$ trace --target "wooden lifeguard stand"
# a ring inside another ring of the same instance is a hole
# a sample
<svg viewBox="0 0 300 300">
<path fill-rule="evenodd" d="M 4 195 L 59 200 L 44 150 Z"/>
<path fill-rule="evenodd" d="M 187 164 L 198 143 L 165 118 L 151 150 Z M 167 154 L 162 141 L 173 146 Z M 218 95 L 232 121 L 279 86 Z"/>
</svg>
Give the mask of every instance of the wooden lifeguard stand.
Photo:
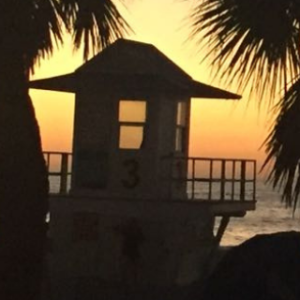
<svg viewBox="0 0 300 300">
<path fill-rule="evenodd" d="M 152 45 L 120 39 L 71 74 L 32 82 L 31 87 L 43 89 L 76 93 L 75 112 L 71 194 L 90 194 L 113 198 L 117 197 L 154 200 L 183 199 L 186 195 L 186 183 L 176 184 L 176 192 L 170 176 L 175 172 L 184 178 L 187 171 L 187 160 L 178 160 L 175 166 L 173 158 L 188 157 L 190 110 L 191 97 L 204 98 L 233 99 L 240 99 L 238 95 L 203 84 L 194 80 L 159 51 Z"/>
<path fill-rule="evenodd" d="M 96 278 L 96 282 L 123 282 L 129 278 L 134 284 L 149 285 L 167 285 L 189 283 L 196 279 L 212 248 L 221 237 L 231 216 L 244 216 L 247 210 L 255 209 L 255 168 L 252 167 L 252 176 L 248 181 L 246 165 L 251 161 L 232 159 L 188 158 L 188 150 L 191 98 L 240 99 L 238 95 L 195 81 L 152 45 L 128 40 L 120 39 L 80 67 L 74 73 L 30 82 L 31 88 L 75 93 L 75 110 L 72 165 L 70 188 L 66 194 L 66 154 L 62 154 L 62 193 L 50 196 L 50 232 L 53 243 L 53 251 L 51 269 L 53 279 L 60 293 L 56 293 L 55 299 L 67 299 L 83 279 Z M 199 183 L 206 184 L 206 199 L 196 197 Z M 214 237 L 214 219 L 217 215 L 224 217 L 218 232 Z M 208 177 L 199 176 L 200 162 L 208 167 Z M 250 199 L 246 198 L 246 187 L 248 183 L 252 185 Z M 213 185 L 217 183 L 218 199 L 214 201 Z M 133 242 L 133 253 L 129 255 L 125 246 Z M 218 175 L 214 174 L 214 167 L 217 163 Z"/>
</svg>

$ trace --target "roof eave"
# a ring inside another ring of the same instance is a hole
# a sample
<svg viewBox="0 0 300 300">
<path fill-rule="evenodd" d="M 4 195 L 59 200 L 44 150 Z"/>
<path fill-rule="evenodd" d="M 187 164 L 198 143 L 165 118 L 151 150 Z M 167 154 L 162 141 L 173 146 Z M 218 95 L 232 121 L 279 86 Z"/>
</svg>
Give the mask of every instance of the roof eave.
<svg viewBox="0 0 300 300">
<path fill-rule="evenodd" d="M 241 96 L 218 88 L 195 81 L 194 80 L 181 82 L 175 82 L 168 80 L 163 81 L 163 78 L 159 78 L 158 82 L 165 82 L 166 86 L 173 86 L 173 89 L 178 92 L 182 92 L 190 97 L 196 98 L 219 99 L 229 99 L 236 100 L 241 99 Z M 31 81 L 29 83 L 29 88 L 33 89 L 37 89 L 53 91 L 67 92 L 72 93 L 76 93 L 78 86 L 78 77 L 79 73 L 70 73 L 65 75 L 48 78 Z M 144 82 L 146 77 L 148 83 L 153 81 L 152 76 L 143 76 L 139 75 L 133 82 L 137 83 L 139 78 Z M 101 74 L 100 78 L 106 78 L 111 79 L 111 77 L 119 78 L 117 76 L 110 74 Z M 91 78 L 99 77 L 94 74 Z M 151 90 L 153 89 L 153 85 L 149 85 L 152 86 Z M 144 87 L 145 89 L 149 84 Z M 130 83 L 128 87 L 131 87 Z M 128 80 L 128 75 L 126 77 Z M 139 87 L 133 85 L 137 88 Z"/>
<path fill-rule="evenodd" d="M 39 89 L 43 90 L 56 91 L 74 93 L 76 92 L 76 82 L 75 75 L 74 73 L 70 73 L 65 75 L 48 78 L 35 80 L 29 82 L 29 88 L 34 89 Z"/>
<path fill-rule="evenodd" d="M 242 98 L 242 96 L 234 93 L 229 92 L 225 90 L 208 85 L 192 80 L 190 84 L 189 90 L 190 92 L 190 96 L 194 98 L 199 98 L 220 99 L 225 99 L 238 100 Z"/>
</svg>

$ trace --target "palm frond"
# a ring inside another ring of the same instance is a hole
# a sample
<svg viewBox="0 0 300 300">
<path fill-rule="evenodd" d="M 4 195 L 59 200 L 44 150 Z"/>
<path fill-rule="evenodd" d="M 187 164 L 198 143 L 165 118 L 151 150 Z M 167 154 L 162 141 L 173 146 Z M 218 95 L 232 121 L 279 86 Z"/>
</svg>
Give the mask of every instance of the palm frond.
<svg viewBox="0 0 300 300">
<path fill-rule="evenodd" d="M 267 156 L 262 168 L 264 168 L 268 165 L 271 165 L 271 170 L 268 179 L 275 186 L 279 186 L 283 187 L 283 199 L 289 206 L 293 204 L 295 209 L 298 201 L 300 190 L 300 118 L 300 78 L 298 78 L 287 91 L 286 95 L 281 100 L 276 107 L 278 114 L 274 127 L 265 141 Z"/>
<path fill-rule="evenodd" d="M 78 50 L 82 44 L 83 48 L 84 58 L 87 59 L 90 53 L 94 54 L 96 52 L 104 48 L 116 39 L 131 31 L 131 28 L 122 16 L 114 3 L 110 0 L 61 0 L 62 10 L 62 16 L 66 26 L 73 35 L 75 49 Z"/>
<path fill-rule="evenodd" d="M 2 53 L 13 51 L 17 52 L 24 57 L 24 69 L 33 71 L 35 64 L 44 58 L 52 54 L 55 46 L 63 43 L 62 31 L 66 28 L 73 34 L 75 50 L 84 44 L 84 58 L 87 59 L 88 55 L 105 47 L 117 38 L 122 37 L 125 33 L 130 31 L 130 27 L 123 18 L 112 0 L 29 0 L 25 1 L 13 0 L 2 0 L 0 3 L 0 45 Z"/>
<path fill-rule="evenodd" d="M 40 59 L 52 53 L 54 47 L 54 43 L 62 43 L 62 23 L 59 14 L 59 0 L 46 0 L 40 1 L 34 0 L 28 1 L 4 0 L 0 2 L 0 45 L 2 49 L 5 48 L 9 51 L 19 51 L 22 55 L 24 59 L 24 67 L 27 69 L 33 69 L 36 62 Z"/>
<path fill-rule="evenodd" d="M 44 0 L 42 1 L 37 1 L 34 5 L 34 9 L 31 15 L 31 22 L 29 23 L 27 28 L 28 32 L 28 40 L 27 42 L 30 46 L 27 52 L 28 63 L 31 68 L 35 65 L 37 61 L 51 55 L 53 53 L 54 47 L 59 45 L 63 43 L 62 31 L 63 29 L 63 24 L 62 20 L 60 16 L 61 14 L 59 0 Z"/>
<path fill-rule="evenodd" d="M 300 43 L 299 16 L 295 7 L 297 0 L 251 0 L 202 0 L 194 9 L 191 19 L 191 36 L 198 45 L 206 46 L 209 50 L 206 58 L 212 58 L 212 64 L 215 68 L 215 74 L 229 84 L 237 80 L 240 92 L 249 85 L 251 91 L 262 97 L 267 90 L 271 93 L 270 100 L 284 86 L 286 76 L 293 78 L 299 73 L 300 57 L 298 48 Z"/>
</svg>

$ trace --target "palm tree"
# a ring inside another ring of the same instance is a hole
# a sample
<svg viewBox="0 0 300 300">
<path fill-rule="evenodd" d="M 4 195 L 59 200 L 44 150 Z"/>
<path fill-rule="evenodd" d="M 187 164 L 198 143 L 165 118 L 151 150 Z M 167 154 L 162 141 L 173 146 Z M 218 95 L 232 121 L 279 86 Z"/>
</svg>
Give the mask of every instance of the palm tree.
<svg viewBox="0 0 300 300">
<path fill-rule="evenodd" d="M 271 104 L 277 103 L 275 107 L 277 114 L 274 126 L 265 141 L 267 155 L 263 167 L 270 166 L 270 172 L 268 178 L 272 183 L 274 187 L 278 186 L 283 188 L 283 199 L 289 205 L 293 205 L 295 209 L 300 191 L 300 45 L 300 0 L 199 0 L 192 13 L 191 22 L 191 36 L 198 45 L 203 45 L 209 49 L 206 58 L 210 58 L 217 75 L 228 83 L 237 83 L 241 92 L 248 88 L 251 95 L 257 96 L 261 102 L 267 96 Z"/>
<path fill-rule="evenodd" d="M 0 0 L 0 177 L 0 299 L 38 299 L 40 295 L 40 288 L 46 236 L 45 216 L 47 211 L 48 179 L 42 152 L 38 125 L 35 116 L 33 107 L 28 92 L 28 85 L 29 75 L 40 60 L 52 54 L 54 47 L 63 43 L 63 33 L 66 29 L 73 36 L 75 49 L 79 49 L 83 45 L 85 59 L 89 54 L 102 48 L 117 38 L 123 36 L 130 28 L 119 12 L 112 0 Z"/>
</svg>

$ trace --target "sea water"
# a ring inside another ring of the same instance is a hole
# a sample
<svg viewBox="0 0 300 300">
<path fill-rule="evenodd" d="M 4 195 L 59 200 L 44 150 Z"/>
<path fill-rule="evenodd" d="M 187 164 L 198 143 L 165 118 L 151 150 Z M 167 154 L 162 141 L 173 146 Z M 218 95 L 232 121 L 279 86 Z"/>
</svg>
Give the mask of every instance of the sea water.
<svg viewBox="0 0 300 300">
<path fill-rule="evenodd" d="M 256 196 L 257 202 L 255 211 L 247 212 L 246 216 L 241 218 L 232 218 L 229 224 L 221 242 L 222 245 L 237 245 L 246 240 L 258 234 L 272 233 L 274 232 L 283 231 L 300 230 L 300 207 L 293 213 L 292 208 L 287 208 L 285 204 L 281 200 L 281 196 L 280 192 L 273 189 L 262 181 L 257 181 L 257 189 Z"/>
<path fill-rule="evenodd" d="M 221 245 L 226 246 L 237 245 L 250 238 L 256 235 L 281 231 L 300 230 L 300 207 L 293 213 L 292 208 L 287 208 L 285 204 L 281 200 L 280 192 L 274 190 L 262 180 L 258 180 L 256 187 L 256 198 L 257 202 L 255 211 L 247 212 L 246 216 L 239 218 L 231 218 L 230 222 L 221 241 Z M 59 182 L 50 179 L 50 190 L 53 192 L 59 192 Z M 218 224 L 218 220 L 216 221 L 216 228 Z"/>
</svg>

